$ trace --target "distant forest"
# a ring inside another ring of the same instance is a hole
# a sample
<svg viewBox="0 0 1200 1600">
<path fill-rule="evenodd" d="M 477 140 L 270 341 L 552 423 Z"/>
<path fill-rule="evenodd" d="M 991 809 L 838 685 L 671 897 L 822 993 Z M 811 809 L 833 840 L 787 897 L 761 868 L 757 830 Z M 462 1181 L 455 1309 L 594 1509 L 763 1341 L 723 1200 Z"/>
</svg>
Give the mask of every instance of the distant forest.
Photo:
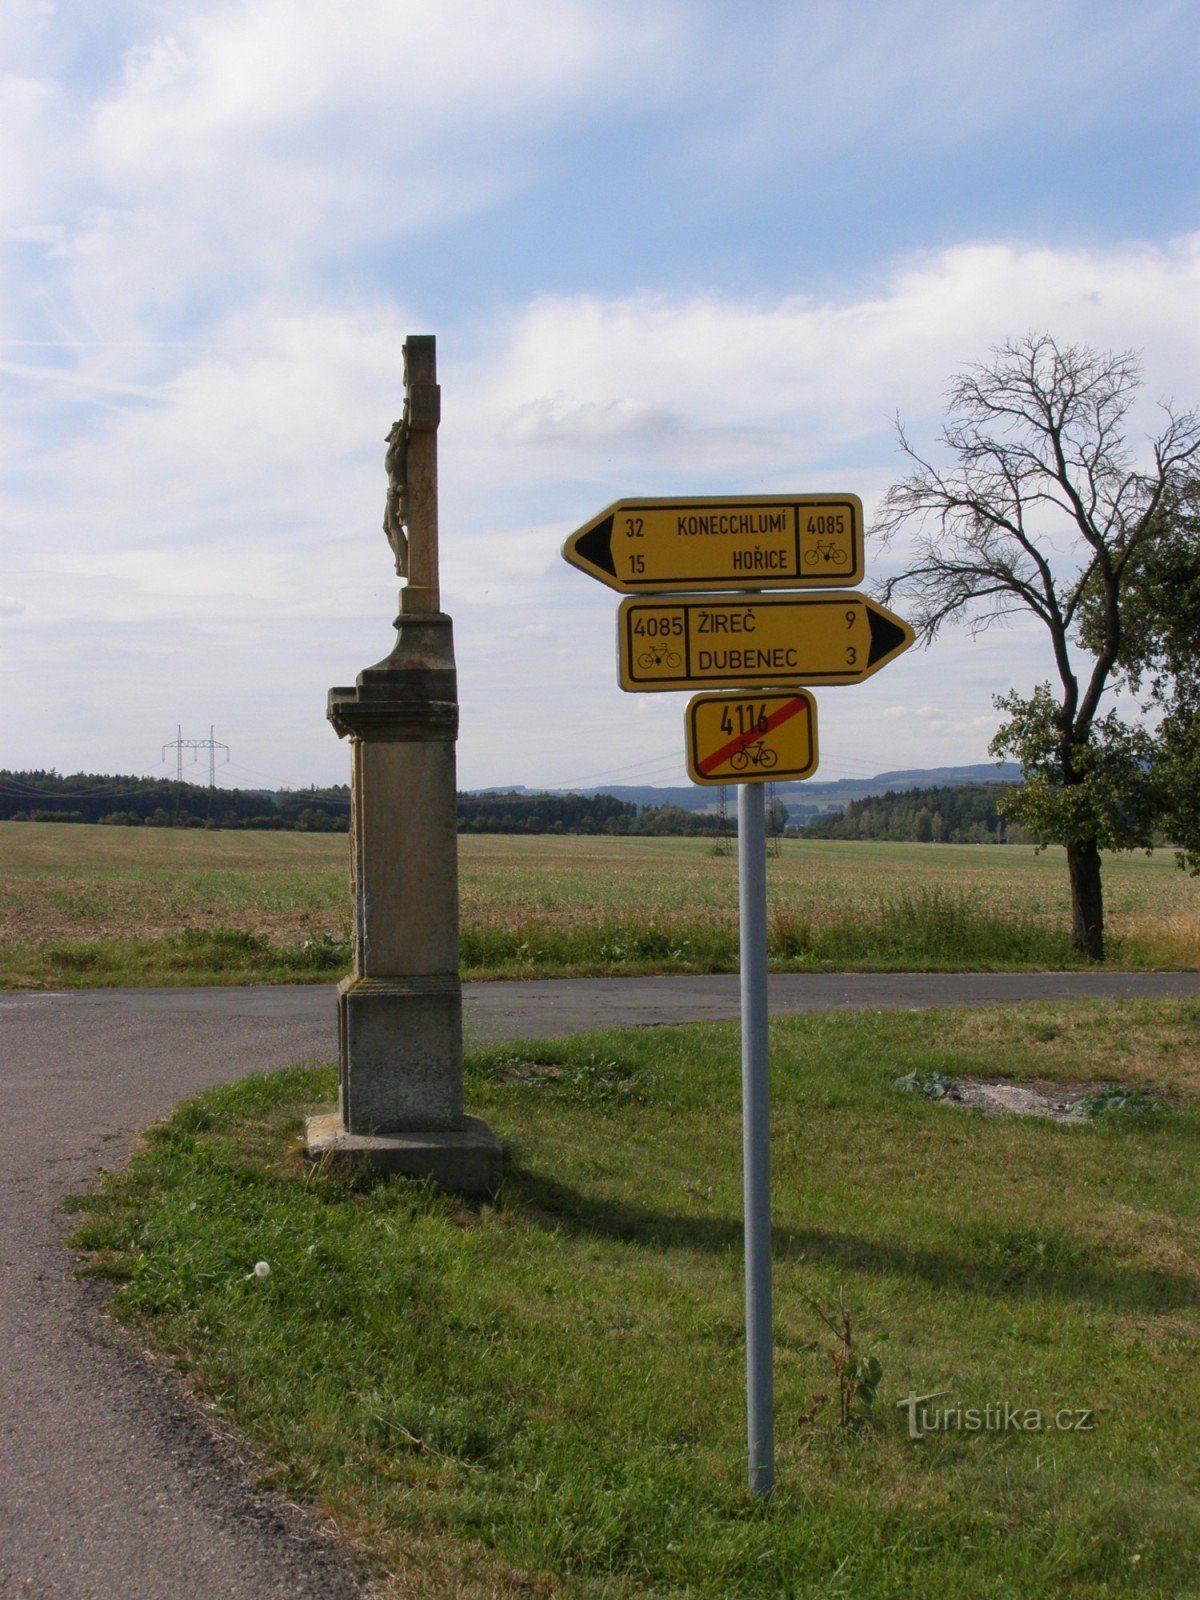
<svg viewBox="0 0 1200 1600">
<path fill-rule="evenodd" d="M 107 825 L 341 832 L 348 830 L 350 795 L 346 785 L 275 792 L 216 788 L 168 780 L 124 776 L 0 770 L 0 819 L 100 823 Z M 641 806 L 606 794 L 587 795 L 516 792 L 459 793 L 457 811 L 460 833 L 712 836 L 736 833 L 736 809 L 731 799 L 727 823 L 711 812 L 690 811 L 676 805 Z M 829 812 L 787 833 L 805 838 L 963 843 L 1027 842 L 1029 835 L 999 814 L 998 805 L 1009 784 L 961 784 L 887 793 L 849 802 L 842 812 Z M 777 798 L 768 807 L 769 832 L 785 832 L 786 810 Z"/>
<path fill-rule="evenodd" d="M 963 784 L 887 793 L 849 802 L 843 811 L 825 814 L 799 829 L 800 837 L 831 839 L 911 841 L 933 843 L 983 843 L 1030 842 L 1030 836 L 1015 823 L 1007 821 L 997 808 L 1011 784 Z"/>
<path fill-rule="evenodd" d="M 217 788 L 171 780 L 112 775 L 0 770 L 0 820 L 191 828 L 347 832 L 351 799 L 346 785 L 275 792 Z M 603 794 L 587 796 L 513 792 L 457 795 L 458 830 L 471 833 L 713 835 L 721 831 L 720 819 L 710 814 L 690 812 L 673 805 L 643 807 Z"/>
<path fill-rule="evenodd" d="M 348 827 L 349 791 L 347 786 L 279 792 L 217 788 L 173 780 L 141 778 L 127 775 L 59 774 L 54 771 L 0 771 L 0 819 L 161 826 L 261 829 L 302 829 L 308 831 L 343 831 Z"/>
<path fill-rule="evenodd" d="M 591 795 L 514 792 L 457 795 L 458 828 L 460 832 L 609 835 L 713 835 L 720 831 L 720 820 L 711 814 L 688 811 L 676 805 L 642 806 L 604 794 Z"/>
</svg>

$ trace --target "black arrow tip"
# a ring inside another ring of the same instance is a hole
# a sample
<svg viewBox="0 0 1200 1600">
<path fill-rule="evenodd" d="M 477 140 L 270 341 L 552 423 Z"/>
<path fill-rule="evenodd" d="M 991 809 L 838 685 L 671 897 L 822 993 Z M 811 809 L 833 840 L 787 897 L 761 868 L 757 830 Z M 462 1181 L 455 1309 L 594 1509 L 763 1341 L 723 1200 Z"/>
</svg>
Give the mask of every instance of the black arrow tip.
<svg viewBox="0 0 1200 1600">
<path fill-rule="evenodd" d="M 908 630 L 903 627 L 890 615 L 872 605 L 868 607 L 868 612 L 871 640 L 867 665 L 871 666 L 907 647 L 909 640 Z"/>
<path fill-rule="evenodd" d="M 611 545 L 614 519 L 611 515 L 602 519 L 578 538 L 574 546 L 576 554 L 596 569 L 615 578 L 616 572 Z"/>
</svg>

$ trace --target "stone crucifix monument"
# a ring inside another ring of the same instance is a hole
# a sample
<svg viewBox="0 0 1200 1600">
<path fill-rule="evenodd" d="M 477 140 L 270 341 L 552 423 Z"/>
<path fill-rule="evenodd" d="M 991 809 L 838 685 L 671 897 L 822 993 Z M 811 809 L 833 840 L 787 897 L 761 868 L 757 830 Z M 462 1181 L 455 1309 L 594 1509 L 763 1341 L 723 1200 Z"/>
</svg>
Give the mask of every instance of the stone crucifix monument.
<svg viewBox="0 0 1200 1600">
<path fill-rule="evenodd" d="M 406 587 L 401 590 L 396 643 L 389 657 L 359 673 L 355 686 L 330 690 L 327 713 L 337 732 L 351 740 L 351 845 L 355 910 L 353 970 L 337 990 L 340 1088 L 338 1112 L 309 1119 L 309 1157 L 367 1162 L 383 1170 L 431 1179 L 446 1189 L 467 1193 L 492 1193 L 502 1174 L 499 1142 L 483 1122 L 463 1113 L 462 1010 L 459 974 L 455 750 L 458 710 L 451 618 L 440 610 L 438 563 L 437 433 L 441 413 L 434 337 L 409 335 L 404 347 L 405 410 L 388 435 L 385 529 Z"/>
</svg>

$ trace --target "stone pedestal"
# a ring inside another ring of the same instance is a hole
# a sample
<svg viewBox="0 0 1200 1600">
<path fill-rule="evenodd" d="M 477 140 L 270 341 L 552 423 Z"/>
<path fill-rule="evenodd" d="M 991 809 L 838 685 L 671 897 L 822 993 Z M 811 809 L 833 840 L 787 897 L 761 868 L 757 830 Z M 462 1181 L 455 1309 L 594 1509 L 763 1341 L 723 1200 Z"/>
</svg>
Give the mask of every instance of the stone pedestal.
<svg viewBox="0 0 1200 1600">
<path fill-rule="evenodd" d="M 351 977 L 342 982 L 338 991 L 338 1032 L 341 1069 L 340 1108 L 346 1128 L 354 1132 L 397 1132 L 420 1128 L 451 1130 L 462 1123 L 462 1055 L 461 994 L 457 980 L 430 978 L 412 980 Z"/>
<path fill-rule="evenodd" d="M 500 1182 L 500 1153 L 495 1136 L 482 1120 L 467 1115 L 462 1128 L 453 1133 L 417 1132 L 387 1136 L 363 1136 L 347 1133 L 337 1112 L 308 1119 L 308 1147 L 311 1158 L 369 1164 L 375 1171 L 429 1179 L 442 1188 L 467 1195 L 488 1195 L 494 1193 Z"/>
<path fill-rule="evenodd" d="M 391 656 L 360 674 L 355 687 L 330 690 L 328 714 L 339 734 L 352 738 L 351 838 L 355 897 L 353 972 L 338 988 L 340 1091 L 338 1115 L 310 1119 L 309 1155 L 368 1162 L 385 1170 L 432 1178 L 447 1189 L 472 1193 L 492 1192 L 500 1183 L 499 1143 L 479 1119 L 468 1118 L 463 1109 L 461 991 L 458 973 L 458 912 L 455 751 L 458 715 L 451 621 L 444 613 L 407 610 L 408 590 L 402 593 L 397 645 Z"/>
</svg>

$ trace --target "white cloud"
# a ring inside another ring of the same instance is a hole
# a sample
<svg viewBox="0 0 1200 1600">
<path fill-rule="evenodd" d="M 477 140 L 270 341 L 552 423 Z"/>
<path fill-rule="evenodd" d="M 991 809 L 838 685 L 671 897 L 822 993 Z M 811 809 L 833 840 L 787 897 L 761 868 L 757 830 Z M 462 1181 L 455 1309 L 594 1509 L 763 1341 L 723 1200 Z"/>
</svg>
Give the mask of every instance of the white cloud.
<svg viewBox="0 0 1200 1600">
<path fill-rule="evenodd" d="M 224 304 L 265 284 L 305 284 L 325 264 L 493 206 L 529 181 L 547 159 L 549 130 L 621 112 L 649 88 L 666 95 L 682 40 L 671 10 L 620 0 L 514 0 L 502 7 L 483 0 L 444 0 L 434 9 L 370 0 L 346 8 L 307 0 L 259 0 L 254 4 L 199 4 L 174 11 L 170 31 L 143 36 L 125 52 L 118 83 L 94 102 L 78 160 L 87 195 L 54 259 L 84 328 L 119 338 L 142 319 L 161 329 L 188 314 L 202 296 Z"/>
<path fill-rule="evenodd" d="M 1135 9 L 1091 0 L 974 0 L 970 6 L 947 6 L 938 0 L 893 0 L 887 4 L 863 4 L 848 0 L 813 0 L 801 7 L 771 8 L 721 40 L 733 134 L 725 127 L 712 143 L 715 158 L 778 165 L 789 156 L 853 152 L 882 145 L 917 159 L 991 135 L 1023 140 L 1035 129 L 1043 139 L 1077 137 L 1085 128 L 1108 132 L 1131 116 L 1186 110 L 1186 83 L 1200 53 L 1192 9 L 1184 0 L 1149 0 Z"/>
<path fill-rule="evenodd" d="M 935 435 L 946 378 L 997 340 L 1036 327 L 1099 345 L 1145 349 L 1148 397 L 1198 398 L 1200 237 L 1089 249 L 971 241 L 873 269 L 842 239 L 854 288 L 814 295 L 806 235 L 813 182 L 860 184 L 872 159 L 945 163 L 948 238 L 963 237 L 949 208 L 981 138 L 1058 150 L 1088 129 L 1105 161 L 1128 129 L 1193 115 L 1196 34 L 1186 0 L 1149 0 L 1135 10 L 1103 0 L 985 0 L 957 10 L 926 0 L 765 0 L 734 8 L 706 0 L 451 0 L 422 8 L 402 0 L 112 0 L 93 6 L 9 0 L 0 8 L 0 536 L 5 551 L 6 733 L 27 760 L 130 766 L 182 717 L 221 724 L 275 778 L 343 777 L 345 757 L 320 723 L 324 688 L 386 652 L 397 585 L 381 530 L 383 436 L 400 406 L 402 337 L 433 322 L 440 337 L 443 588 L 456 622 L 464 697 L 463 776 L 471 782 L 575 778 L 620 768 L 683 776 L 676 697 L 620 695 L 613 676 L 613 597 L 559 561 L 562 536 L 619 494 L 851 487 L 871 505 L 899 467 L 886 418 L 899 407 L 923 441 Z M 905 767 L 914 747 L 955 761 L 986 744 L 992 688 L 1046 671 L 1016 630 L 911 655 L 853 695 L 829 695 L 823 759 Z M 904 199 L 863 187 L 884 241 Z M 891 705 L 942 706 L 938 715 L 883 717 Z M 1031 206 L 1044 199 L 1028 159 Z"/>
<path fill-rule="evenodd" d="M 555 169 L 564 141 L 634 129 L 670 170 L 669 206 L 720 205 L 714 192 L 746 158 L 784 169 L 797 148 L 868 150 L 926 134 L 945 150 L 983 126 L 1040 127 L 1161 107 L 1194 49 L 1181 0 L 1158 0 L 1138 8 L 986 1 L 963 10 L 915 0 L 885 6 L 834 0 L 737 8 L 663 0 L 445 0 L 434 8 L 377 0 L 337 7 L 314 0 L 203 0 L 157 7 L 112 0 L 106 28 L 89 13 L 88 75 L 67 42 L 85 22 L 29 0 L 10 0 L 0 26 L 22 67 L 0 82 L 0 234 L 39 254 L 35 281 L 22 269 L 1 282 L 13 336 L 16 318 L 43 323 L 47 336 L 126 343 L 124 357 L 110 353 L 110 378 L 144 379 L 133 347 L 209 327 L 238 303 L 302 298 L 334 267 L 357 277 L 364 251 L 378 253 L 461 218 L 493 210 Z M 566 418 L 524 413 L 512 426 L 564 429 Z M 646 240 L 616 233 L 609 253 L 634 258 Z M 597 204 L 622 218 L 618 195 Z M 586 154 L 574 184 L 590 181 Z"/>
<path fill-rule="evenodd" d="M 660 107 L 686 78 L 688 31 L 671 6 L 642 7 L 633 0 L 511 0 L 447 0 L 432 9 L 378 0 L 334 7 L 317 0 L 208 0 L 157 8 L 120 0 L 82 18 L 25 0 L 10 0 L 0 16 L 0 46 L 13 67 L 0 75 L 0 336 L 106 343 L 110 377 L 141 380 L 154 343 L 202 328 L 249 298 L 305 294 L 330 266 L 500 204 L 553 160 L 555 132 L 623 113 L 650 90 Z"/>
<path fill-rule="evenodd" d="M 843 302 L 802 298 L 746 301 L 717 296 L 541 297 L 511 316 L 503 348 L 489 348 L 487 369 L 452 354 L 446 449 L 460 483 L 508 488 L 553 476 L 607 482 L 619 493 L 646 492 L 649 479 L 705 485 L 724 477 L 732 488 L 799 486 L 795 475 L 854 470 L 882 484 L 890 472 L 889 415 L 898 408 L 926 431 L 935 428 L 946 380 L 966 360 L 983 358 L 991 345 L 1034 328 L 1050 328 L 1060 339 L 1145 350 L 1149 402 L 1164 392 L 1187 397 L 1200 367 L 1200 327 L 1193 313 L 1200 289 L 1199 233 L 1163 249 L 1135 244 L 1106 251 L 1027 249 L 1007 244 L 967 245 L 905 262 L 864 298 Z"/>
<path fill-rule="evenodd" d="M 926 441 L 935 434 L 946 378 L 998 339 L 1034 326 L 1103 346 L 1144 347 L 1149 394 L 1198 399 L 1200 234 L 1165 248 L 1133 245 L 1093 252 L 971 245 L 904 262 L 868 296 L 853 300 L 542 296 L 491 321 L 485 342 L 469 326 L 450 328 L 440 343 L 443 591 L 456 622 L 464 698 L 462 762 L 466 782 L 558 781 L 654 759 L 679 709 L 674 697 L 621 696 L 613 672 L 613 597 L 559 561 L 561 539 L 609 500 L 628 493 L 851 488 L 871 504 L 899 467 L 886 417 L 898 406 Z M 325 687 L 387 652 L 396 585 L 381 528 L 384 434 L 401 401 L 400 346 L 413 317 L 391 302 L 249 304 L 223 319 L 206 342 L 157 353 L 172 371 L 127 393 L 106 379 L 107 352 L 77 352 L 69 391 L 57 366 L 39 387 L 36 360 L 11 364 L 0 380 L 38 399 L 36 426 L 12 427 L 0 526 L 12 554 L 4 588 L 22 606 L 23 672 L 93 704 L 96 727 L 106 726 L 105 707 L 149 673 L 156 724 L 179 719 L 168 703 L 203 661 L 205 723 L 242 704 L 248 681 L 278 707 L 290 676 L 309 710 L 279 709 L 278 730 L 312 727 L 290 751 L 277 730 L 279 772 L 294 783 L 341 773 L 341 753 L 325 746 L 319 710 Z M 864 747 L 880 767 L 912 766 L 914 737 L 930 760 L 984 759 L 994 690 L 1049 675 L 1036 632 L 1016 629 L 914 652 L 853 694 L 826 694 L 838 716 L 821 735 L 826 767 Z M 886 717 L 911 689 L 913 706 L 942 704 L 940 716 Z M 20 739 L 57 725 L 41 704 Z M 68 688 L 63 659 L 79 664 Z"/>
<path fill-rule="evenodd" d="M 311 0 L 259 0 L 253 5 L 199 5 L 183 13 L 173 32 L 138 43 L 126 56 L 122 88 L 99 109 L 98 132 L 103 155 L 113 168 L 145 181 L 203 163 L 233 141 L 289 132 L 314 149 L 331 144 L 329 118 L 347 119 L 360 128 L 375 125 L 380 110 L 397 137 L 397 147 L 380 155 L 395 164 L 411 161 L 434 138 L 463 138 L 471 131 L 519 119 L 531 130 L 554 118 L 619 65 L 638 76 L 640 58 L 665 52 L 675 31 L 663 10 L 612 0 L 601 6 L 582 0 L 511 0 L 501 8 L 485 0 L 443 0 L 435 9 L 370 0 L 346 8 Z"/>
<path fill-rule="evenodd" d="M 646 440 L 677 432 L 682 421 L 678 413 L 625 399 L 602 402 L 583 401 L 560 392 L 521 406 L 501 424 L 500 441 L 517 445 L 561 444 L 590 447 L 618 443 L 636 446 Z"/>
</svg>

